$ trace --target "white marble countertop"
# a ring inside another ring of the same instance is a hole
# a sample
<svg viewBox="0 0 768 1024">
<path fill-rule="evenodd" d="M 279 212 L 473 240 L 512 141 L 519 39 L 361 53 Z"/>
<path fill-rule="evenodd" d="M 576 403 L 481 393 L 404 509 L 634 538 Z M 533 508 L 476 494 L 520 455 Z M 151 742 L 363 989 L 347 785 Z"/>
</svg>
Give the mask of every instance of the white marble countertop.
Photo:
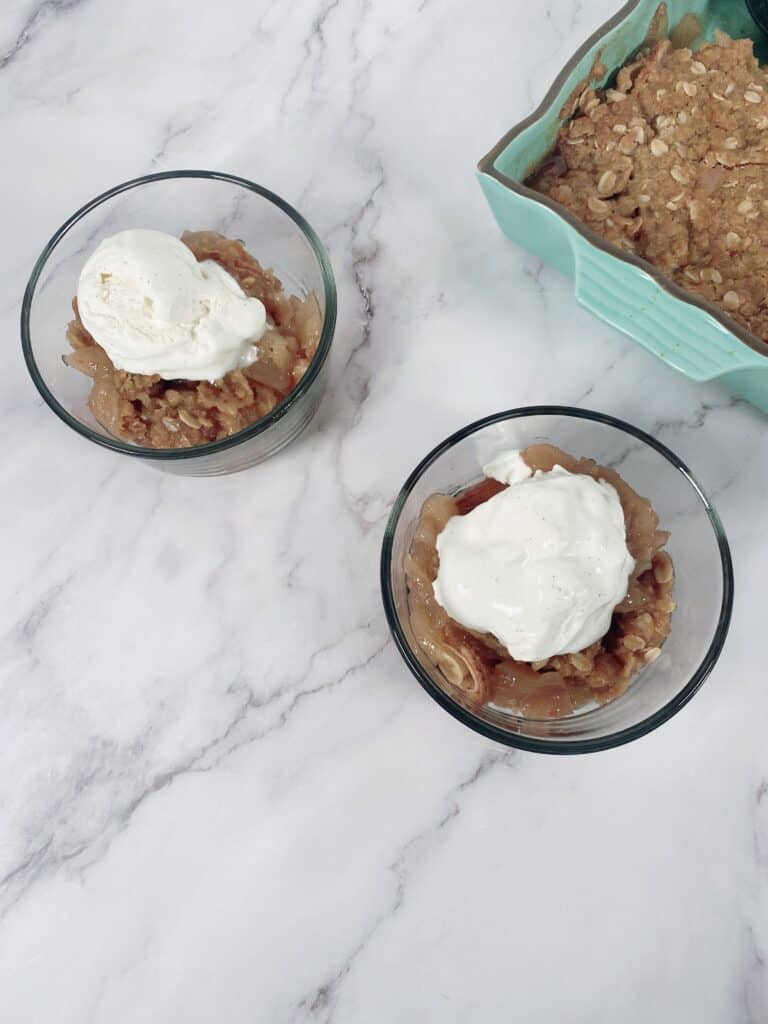
<svg viewBox="0 0 768 1024">
<path fill-rule="evenodd" d="M 546 6 L 507 0 L 229 0 L 211 5 L 169 0 L 5 0 L 0 11 L 0 123 L 4 140 L 0 316 L 9 356 L 0 387 L 7 438 L 2 450 L 3 597 L 0 708 L 0 1019 L 5 1024 L 456 1022 L 761 1024 L 768 1019 L 768 688 L 763 654 L 767 432 L 765 418 L 718 387 L 691 385 L 575 305 L 570 284 L 500 236 L 474 179 L 475 162 L 504 130 L 532 108 L 571 51 L 618 6 L 618 0 L 551 0 Z M 716 500 L 733 547 L 738 598 L 726 653 L 699 695 L 663 728 L 632 745 L 599 755 L 563 759 L 512 752 L 480 738 L 443 713 L 411 678 L 389 639 L 378 592 L 377 561 L 387 509 L 409 470 L 436 441 L 478 416 L 512 406 L 548 402 L 583 405 L 619 415 L 656 434 L 687 461 Z M 114 183 L 145 172 L 186 166 L 228 170 L 270 186 L 302 209 L 329 247 L 341 294 L 331 389 L 312 431 L 275 461 L 238 476 L 204 481 L 168 477 L 81 441 L 46 409 L 26 377 L 18 345 L 18 309 L 27 274 L 48 236 L 81 202 Z"/>
</svg>

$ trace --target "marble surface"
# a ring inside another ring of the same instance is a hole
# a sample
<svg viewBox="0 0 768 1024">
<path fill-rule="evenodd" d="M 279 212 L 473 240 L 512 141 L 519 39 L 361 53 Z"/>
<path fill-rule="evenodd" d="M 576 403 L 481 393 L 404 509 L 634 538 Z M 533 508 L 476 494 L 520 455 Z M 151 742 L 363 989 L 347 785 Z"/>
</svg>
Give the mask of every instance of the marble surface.
<svg viewBox="0 0 768 1024">
<path fill-rule="evenodd" d="M 506 128 L 530 110 L 571 51 L 618 6 L 618 0 L 551 0 L 542 6 L 507 0 L 230 0 L 214 5 L 165 0 L 5 0 L 0 11 L 0 124 L 4 138 L 0 318 L 8 356 L 0 387 L 6 439 L 2 452 L 2 637 L 0 651 L 0 1018 L 3 1024 L 163 1022 L 537 1022 L 755 1024 L 768 1020 L 768 689 L 763 655 L 767 433 L 765 419 L 715 385 L 694 387 L 576 306 L 569 283 L 499 236 L 473 177 L 475 162 Z M 732 541 L 738 598 L 726 654 L 698 697 L 665 727 L 627 748 L 563 760 L 519 753 L 485 742 L 443 713 L 414 683 L 389 639 L 378 592 L 377 561 L 387 509 L 407 473 L 432 445 L 471 419 L 509 406 L 549 402 L 575 404 L 621 415 L 658 436 L 686 459 L 715 498 Z M 17 310 L 30 265 L 54 228 L 92 194 L 138 173 L 185 166 L 221 168 L 269 185 L 302 209 L 328 245 L 341 291 L 331 390 L 312 431 L 275 461 L 240 476 L 205 481 L 170 478 L 84 443 L 48 413 L 26 376 L 18 346 Z"/>
</svg>

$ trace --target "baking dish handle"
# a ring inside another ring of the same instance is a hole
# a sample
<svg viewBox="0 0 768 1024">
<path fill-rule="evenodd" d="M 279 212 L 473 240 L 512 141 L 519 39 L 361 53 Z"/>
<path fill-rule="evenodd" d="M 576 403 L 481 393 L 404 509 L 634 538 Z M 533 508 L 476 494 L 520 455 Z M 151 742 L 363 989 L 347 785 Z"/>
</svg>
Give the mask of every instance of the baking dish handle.
<svg viewBox="0 0 768 1024">
<path fill-rule="evenodd" d="M 768 367 L 768 359 L 753 351 L 704 310 L 676 298 L 645 272 L 627 264 L 580 238 L 573 240 L 574 278 L 577 301 L 592 313 L 628 335 L 659 358 L 692 380 L 707 381 L 738 370 Z"/>
</svg>

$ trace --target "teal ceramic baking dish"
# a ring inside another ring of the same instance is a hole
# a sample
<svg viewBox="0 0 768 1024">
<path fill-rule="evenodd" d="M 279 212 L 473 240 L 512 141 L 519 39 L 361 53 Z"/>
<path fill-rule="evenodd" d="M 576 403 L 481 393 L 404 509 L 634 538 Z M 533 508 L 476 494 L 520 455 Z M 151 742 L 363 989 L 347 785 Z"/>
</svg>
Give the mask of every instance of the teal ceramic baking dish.
<svg viewBox="0 0 768 1024">
<path fill-rule="evenodd" d="M 670 0 L 661 6 L 657 0 L 631 0 L 578 50 L 559 75 L 540 107 L 528 118 L 511 129 L 479 163 L 478 174 L 483 191 L 503 232 L 535 255 L 573 278 L 577 301 L 599 317 L 619 329 L 694 382 L 720 379 L 734 392 L 768 413 L 768 344 L 745 330 L 717 307 L 680 289 L 650 264 L 604 241 L 558 204 L 522 184 L 552 148 L 562 121 L 569 115 L 572 99 L 587 81 L 603 86 L 648 40 L 681 26 L 687 29 L 693 24 L 700 37 L 689 44 L 695 49 L 698 42 L 712 38 L 717 27 L 736 37 L 753 37 L 762 63 L 768 55 L 768 43 L 749 15 L 745 0 Z M 595 68 L 601 64 L 605 71 L 596 79 Z"/>
</svg>

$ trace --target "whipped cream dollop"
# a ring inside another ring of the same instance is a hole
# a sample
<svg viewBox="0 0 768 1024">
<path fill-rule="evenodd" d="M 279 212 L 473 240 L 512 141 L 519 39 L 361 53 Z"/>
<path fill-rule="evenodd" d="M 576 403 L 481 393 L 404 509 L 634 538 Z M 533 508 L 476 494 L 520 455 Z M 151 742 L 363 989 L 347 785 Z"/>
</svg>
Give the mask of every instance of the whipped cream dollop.
<svg viewBox="0 0 768 1024">
<path fill-rule="evenodd" d="M 137 229 L 123 231 L 103 240 L 83 266 L 76 295 L 82 323 L 118 369 L 145 375 L 158 374 L 164 379 L 217 380 L 234 368 L 252 363 L 258 355 L 257 343 L 266 329 L 266 309 L 261 301 L 246 295 L 234 277 L 213 260 L 199 262 L 189 248 L 179 239 L 160 231 Z"/>
<path fill-rule="evenodd" d="M 626 544 L 625 516 L 617 493 L 611 485 L 584 475 L 572 474 L 558 466 L 549 471 L 532 472 L 518 451 L 500 453 L 484 469 L 484 473 L 510 486 L 465 515 L 452 517 L 438 536 L 439 570 L 434 585 L 435 598 L 451 617 L 469 629 L 493 634 L 517 661 L 533 662 L 582 650 L 607 633 L 614 608 L 626 597 L 629 576 L 635 564 Z"/>
</svg>

